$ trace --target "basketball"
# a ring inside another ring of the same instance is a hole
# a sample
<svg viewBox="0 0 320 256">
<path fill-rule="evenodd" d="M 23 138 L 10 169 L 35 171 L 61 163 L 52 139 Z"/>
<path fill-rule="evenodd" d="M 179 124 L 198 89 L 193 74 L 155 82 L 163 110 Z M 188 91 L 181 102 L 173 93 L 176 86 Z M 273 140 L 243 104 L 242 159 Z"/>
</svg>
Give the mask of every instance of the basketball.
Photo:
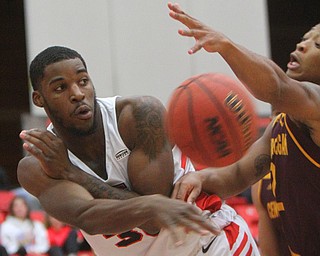
<svg viewBox="0 0 320 256">
<path fill-rule="evenodd" d="M 257 132 L 257 119 L 252 100 L 250 94 L 242 84 L 234 79 L 223 74 L 213 73 L 206 73 L 194 76 L 186 80 L 174 90 L 168 102 L 167 110 L 166 123 L 167 132 L 171 143 L 176 144 L 184 154 L 190 158 L 196 165 L 219 167 L 228 165 L 240 159 L 246 152 L 256 138 Z"/>
</svg>

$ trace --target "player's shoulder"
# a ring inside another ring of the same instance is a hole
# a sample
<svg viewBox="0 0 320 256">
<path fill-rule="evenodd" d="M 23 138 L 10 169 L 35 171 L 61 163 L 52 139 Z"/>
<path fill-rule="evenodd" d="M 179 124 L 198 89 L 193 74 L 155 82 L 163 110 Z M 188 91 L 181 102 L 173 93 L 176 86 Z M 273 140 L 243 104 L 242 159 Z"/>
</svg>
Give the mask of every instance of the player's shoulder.
<svg viewBox="0 0 320 256">
<path fill-rule="evenodd" d="M 161 101 L 157 98 L 153 96 L 146 95 L 143 95 L 139 96 L 121 97 L 117 98 L 116 105 L 118 110 L 119 108 L 120 110 L 125 107 L 140 108 L 146 107 L 150 107 L 155 108 L 164 107 L 164 106 Z"/>
<path fill-rule="evenodd" d="M 147 136 L 146 132 L 156 129 L 163 128 L 164 122 L 165 108 L 161 101 L 155 97 L 151 96 L 135 96 L 133 97 L 122 97 L 117 99 L 116 108 L 117 121 L 118 125 L 118 129 L 125 143 L 129 148 L 133 148 L 136 143 L 143 138 Z"/>
<path fill-rule="evenodd" d="M 163 114 L 165 110 L 165 107 L 161 101 L 157 98 L 153 96 L 133 96 L 129 97 L 124 97 L 118 98 L 116 104 L 116 108 L 117 116 L 118 120 L 124 120 L 122 119 L 134 121 L 141 120 L 150 116 L 150 114 L 158 115 L 159 114 Z"/>
</svg>

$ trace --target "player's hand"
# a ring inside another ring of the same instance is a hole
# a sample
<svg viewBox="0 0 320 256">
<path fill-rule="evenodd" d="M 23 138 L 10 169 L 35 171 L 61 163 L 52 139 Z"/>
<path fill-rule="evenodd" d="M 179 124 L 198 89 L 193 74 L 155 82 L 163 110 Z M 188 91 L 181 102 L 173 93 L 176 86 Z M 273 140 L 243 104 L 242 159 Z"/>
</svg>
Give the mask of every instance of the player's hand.
<svg viewBox="0 0 320 256">
<path fill-rule="evenodd" d="M 221 232 L 220 228 L 213 223 L 207 216 L 202 215 L 203 211 L 197 207 L 193 205 L 179 200 L 173 199 L 169 199 L 161 195 L 153 195 L 152 197 L 153 213 L 152 214 L 159 226 L 169 230 L 177 244 L 183 243 L 185 233 L 191 232 L 195 232 L 201 235 L 207 235 L 211 233 L 217 235 Z"/>
<path fill-rule="evenodd" d="M 189 203 L 194 203 L 196 199 L 200 194 L 202 190 L 202 182 L 200 177 L 197 172 L 190 172 L 180 178 L 175 184 L 174 189 L 172 193 L 171 198 L 180 199 L 178 200 L 183 200 Z"/>
<path fill-rule="evenodd" d="M 30 130 L 23 130 L 20 134 L 20 138 L 24 141 L 23 148 L 32 155 L 37 158 L 41 165 L 43 170 L 46 174 L 52 178 L 57 179 L 61 179 L 65 178 L 66 172 L 72 164 L 69 159 L 66 148 L 62 140 L 48 131 L 44 131 L 39 129 L 32 129 Z"/>
<path fill-rule="evenodd" d="M 174 19 L 180 22 L 189 28 L 188 30 L 181 29 L 178 31 L 180 35 L 188 37 L 194 37 L 196 41 L 195 45 L 187 52 L 190 54 L 196 53 L 198 51 L 202 48 L 209 52 L 220 52 L 222 46 L 223 46 L 222 42 L 229 40 L 222 33 L 218 32 L 207 26 L 198 20 L 185 13 L 178 4 L 167 3 L 170 10 L 169 15 Z"/>
</svg>

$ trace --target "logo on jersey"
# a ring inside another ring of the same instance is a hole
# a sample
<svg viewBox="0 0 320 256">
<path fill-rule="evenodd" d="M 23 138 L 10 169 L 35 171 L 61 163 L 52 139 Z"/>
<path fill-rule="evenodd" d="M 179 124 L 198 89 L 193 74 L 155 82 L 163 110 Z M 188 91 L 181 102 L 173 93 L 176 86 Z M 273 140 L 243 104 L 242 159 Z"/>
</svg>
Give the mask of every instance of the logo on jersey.
<svg viewBox="0 0 320 256">
<path fill-rule="evenodd" d="M 121 150 L 115 154 L 115 157 L 117 161 L 118 161 L 124 158 L 129 155 L 130 155 L 130 151 L 129 153 L 128 149 L 123 149 Z"/>
<path fill-rule="evenodd" d="M 202 246 L 202 251 L 204 254 L 207 253 L 212 244 L 215 240 L 217 237 L 216 235 L 207 246 Z"/>
<path fill-rule="evenodd" d="M 252 118 L 250 115 L 249 111 L 247 111 L 246 107 L 239 95 L 232 91 L 229 93 L 225 99 L 225 103 L 229 108 L 235 115 L 241 127 L 244 136 L 245 142 L 245 149 L 249 148 L 252 142 L 252 136 L 251 132 L 250 127 L 252 123 Z"/>
<path fill-rule="evenodd" d="M 288 153 L 287 134 L 283 133 L 279 134 L 278 134 L 276 138 L 271 138 L 271 157 L 274 155 L 282 155 L 287 156 L 288 154 Z"/>
</svg>

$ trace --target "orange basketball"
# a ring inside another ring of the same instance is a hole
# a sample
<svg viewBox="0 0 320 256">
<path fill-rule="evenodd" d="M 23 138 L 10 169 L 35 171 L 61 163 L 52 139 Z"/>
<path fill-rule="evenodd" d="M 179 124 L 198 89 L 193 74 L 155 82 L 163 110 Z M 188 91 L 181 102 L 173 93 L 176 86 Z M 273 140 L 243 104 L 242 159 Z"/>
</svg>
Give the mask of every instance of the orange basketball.
<svg viewBox="0 0 320 256">
<path fill-rule="evenodd" d="M 252 144 L 256 138 L 257 132 L 257 119 L 254 108 L 254 105 L 248 92 L 244 86 L 239 82 L 223 74 L 211 73 L 207 73 L 194 76 L 188 79 L 175 89 L 169 100 L 166 121 L 167 130 L 171 142 L 177 145 L 181 150 L 187 156 L 198 165 L 219 167 L 228 165 L 240 159 Z"/>
</svg>

